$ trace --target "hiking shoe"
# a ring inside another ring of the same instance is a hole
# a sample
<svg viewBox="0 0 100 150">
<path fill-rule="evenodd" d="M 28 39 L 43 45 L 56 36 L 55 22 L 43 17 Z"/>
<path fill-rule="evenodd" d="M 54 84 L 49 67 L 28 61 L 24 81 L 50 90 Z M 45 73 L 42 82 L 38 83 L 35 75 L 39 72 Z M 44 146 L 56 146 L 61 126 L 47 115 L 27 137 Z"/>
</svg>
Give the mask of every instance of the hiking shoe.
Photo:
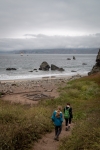
<svg viewBox="0 0 100 150">
<path fill-rule="evenodd" d="M 65 131 L 68 131 L 68 128 L 66 128 Z"/>
<path fill-rule="evenodd" d="M 59 141 L 59 138 L 55 139 L 58 141 Z"/>
<path fill-rule="evenodd" d="M 70 126 L 68 126 L 68 130 L 70 130 Z"/>
<path fill-rule="evenodd" d="M 59 141 L 59 138 L 57 137 L 55 137 L 54 140 Z"/>
</svg>

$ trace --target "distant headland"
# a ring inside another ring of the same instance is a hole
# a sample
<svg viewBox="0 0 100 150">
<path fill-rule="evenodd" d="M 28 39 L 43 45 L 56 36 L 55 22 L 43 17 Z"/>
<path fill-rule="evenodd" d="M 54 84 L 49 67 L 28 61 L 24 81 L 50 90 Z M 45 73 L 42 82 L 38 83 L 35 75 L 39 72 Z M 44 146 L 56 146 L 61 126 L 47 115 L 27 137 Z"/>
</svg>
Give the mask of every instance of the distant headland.
<svg viewBox="0 0 100 150">
<path fill-rule="evenodd" d="M 26 49 L 20 50 L 6 51 L 2 51 L 1 49 L 0 54 L 5 54 L 3 53 L 8 54 L 97 54 L 99 49 L 100 48 L 58 48 L 54 49 Z"/>
</svg>

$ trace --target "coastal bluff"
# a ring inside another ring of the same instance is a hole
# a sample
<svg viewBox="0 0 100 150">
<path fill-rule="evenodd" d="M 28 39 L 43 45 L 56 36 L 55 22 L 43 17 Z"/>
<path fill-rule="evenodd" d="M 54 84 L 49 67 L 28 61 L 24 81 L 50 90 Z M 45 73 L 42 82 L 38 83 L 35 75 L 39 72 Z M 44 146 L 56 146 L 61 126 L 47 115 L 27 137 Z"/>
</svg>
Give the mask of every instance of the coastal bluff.
<svg viewBox="0 0 100 150">
<path fill-rule="evenodd" d="M 100 73 L 100 50 L 99 48 L 98 54 L 96 58 L 96 64 L 93 66 L 92 70 L 87 74 L 89 75 L 97 73 Z"/>
</svg>

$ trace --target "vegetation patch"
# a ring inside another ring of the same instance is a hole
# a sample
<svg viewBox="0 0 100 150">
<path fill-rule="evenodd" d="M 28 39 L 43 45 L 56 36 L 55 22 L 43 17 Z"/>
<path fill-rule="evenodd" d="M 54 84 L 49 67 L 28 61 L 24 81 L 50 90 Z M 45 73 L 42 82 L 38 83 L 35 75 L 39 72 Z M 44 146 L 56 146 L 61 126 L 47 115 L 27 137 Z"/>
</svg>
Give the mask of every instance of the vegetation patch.
<svg viewBox="0 0 100 150">
<path fill-rule="evenodd" d="M 59 150 L 67 150 L 65 149 L 72 150 L 95 150 L 93 149 L 98 150 L 100 149 L 100 120 L 99 116 L 100 112 L 100 97 L 100 85 L 99 87 L 100 76 L 97 75 L 97 77 L 95 74 L 94 78 L 85 77 L 77 80 L 77 84 L 76 84 L 76 81 L 73 81 L 69 84 L 71 84 L 71 89 L 75 88 L 75 84 L 77 85 L 78 83 L 82 86 L 81 87 L 80 89 L 79 86 L 76 86 L 76 90 L 77 88 L 80 92 L 79 96 L 77 97 L 73 100 L 71 100 L 72 105 L 73 105 L 74 116 L 73 120 L 74 118 L 75 125 L 71 136 L 69 137 L 64 138 L 60 144 Z M 66 88 L 65 90 L 67 91 Z M 67 94 L 66 95 L 67 97 Z"/>
<path fill-rule="evenodd" d="M 10 104 L 12 103 L 2 101 L 2 97 L 0 100 L 0 149 L 3 150 L 26 150 L 30 149 L 34 142 L 38 140 L 44 134 L 48 132 L 51 132 L 53 128 L 54 128 L 52 123 L 51 118 L 52 113 L 57 106 L 60 105 L 64 108 L 67 102 L 71 103 L 73 110 L 73 116 L 74 128 L 70 137 L 62 139 L 60 143 L 60 145 L 59 150 L 67 150 L 65 149 L 72 150 L 99 150 L 100 148 L 100 117 L 99 119 L 100 113 L 100 75 L 95 76 L 91 77 L 84 77 L 80 79 L 74 80 L 68 83 L 67 82 L 65 87 L 61 87 L 59 88 L 60 96 L 59 98 L 55 99 L 44 100 L 40 101 L 38 105 L 34 106 L 23 106 L 19 104 Z"/>
</svg>

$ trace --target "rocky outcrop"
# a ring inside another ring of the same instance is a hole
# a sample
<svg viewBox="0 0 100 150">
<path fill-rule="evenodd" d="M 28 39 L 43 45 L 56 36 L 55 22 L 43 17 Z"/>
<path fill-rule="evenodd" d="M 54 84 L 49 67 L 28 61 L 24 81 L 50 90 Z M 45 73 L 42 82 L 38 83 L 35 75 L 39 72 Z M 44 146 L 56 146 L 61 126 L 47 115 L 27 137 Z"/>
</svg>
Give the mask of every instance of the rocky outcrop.
<svg viewBox="0 0 100 150">
<path fill-rule="evenodd" d="M 67 60 L 71 60 L 71 58 L 67 58 Z"/>
<path fill-rule="evenodd" d="M 70 72 L 78 72 L 74 70 L 73 70 Z"/>
<path fill-rule="evenodd" d="M 51 70 L 53 70 L 64 71 L 64 69 L 62 68 L 60 68 L 55 65 L 51 64 Z"/>
<path fill-rule="evenodd" d="M 88 65 L 86 63 L 82 63 L 82 65 Z"/>
<path fill-rule="evenodd" d="M 74 61 L 76 59 L 74 55 L 73 57 Z"/>
<path fill-rule="evenodd" d="M 41 63 L 39 70 L 48 71 L 50 67 L 48 63 L 45 61 Z"/>
<path fill-rule="evenodd" d="M 5 69 L 9 71 L 14 70 L 18 70 L 15 68 L 7 68 Z"/>
<path fill-rule="evenodd" d="M 52 70 L 56 71 L 54 70 L 61 71 L 66 71 L 64 69 L 57 66 L 53 64 L 51 64 L 51 67 L 49 65 L 46 61 L 45 61 L 41 63 L 39 70 L 48 71 L 49 71 L 49 68 L 51 68 L 51 71 Z"/>
<path fill-rule="evenodd" d="M 0 98 L 4 96 L 6 94 L 2 91 L 0 91 Z"/>
<path fill-rule="evenodd" d="M 96 63 L 93 67 L 92 70 L 87 74 L 89 75 L 100 72 L 100 48 L 98 54 L 96 58 Z"/>
</svg>

